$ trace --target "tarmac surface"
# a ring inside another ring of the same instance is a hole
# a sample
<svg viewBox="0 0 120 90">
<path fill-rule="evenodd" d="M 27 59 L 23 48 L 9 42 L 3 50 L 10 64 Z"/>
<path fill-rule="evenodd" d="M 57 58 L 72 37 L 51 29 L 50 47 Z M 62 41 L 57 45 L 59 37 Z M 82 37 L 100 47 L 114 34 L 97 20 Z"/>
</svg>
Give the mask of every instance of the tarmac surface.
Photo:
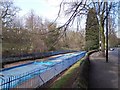
<svg viewBox="0 0 120 90">
<path fill-rule="evenodd" d="M 106 88 L 112 89 L 110 88 L 114 89 L 118 89 L 119 85 L 120 86 L 118 82 L 120 80 L 118 79 L 120 76 L 120 74 L 117 74 L 120 72 L 119 65 L 118 61 L 120 61 L 119 58 L 120 60 L 120 54 L 119 56 L 120 52 L 119 53 L 120 49 L 116 48 L 114 49 L 116 50 L 110 51 L 109 52 L 109 56 L 108 63 L 106 63 L 106 58 L 101 56 L 101 52 L 99 52 L 93 53 L 90 57 L 90 66 L 89 81 L 89 88 L 104 88 L 108 89 Z"/>
</svg>

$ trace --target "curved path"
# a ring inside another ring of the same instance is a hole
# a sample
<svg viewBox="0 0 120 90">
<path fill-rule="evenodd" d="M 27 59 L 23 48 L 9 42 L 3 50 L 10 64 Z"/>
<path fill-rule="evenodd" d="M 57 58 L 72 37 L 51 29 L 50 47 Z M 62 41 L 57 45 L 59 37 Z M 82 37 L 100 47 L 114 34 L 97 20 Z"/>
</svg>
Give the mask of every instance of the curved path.
<svg viewBox="0 0 120 90">
<path fill-rule="evenodd" d="M 100 52 L 94 53 L 90 56 L 90 63 L 91 61 L 90 65 L 90 69 L 89 80 L 89 88 L 110 88 L 108 89 L 113 88 L 117 88 L 118 90 L 118 77 L 119 79 L 118 72 L 119 71 L 118 68 L 119 63 L 118 65 L 118 60 L 120 57 L 119 53 L 119 49 L 116 48 L 114 51 L 109 51 L 109 61 L 110 62 L 106 63 L 105 58 L 104 58 L 100 56 Z"/>
</svg>

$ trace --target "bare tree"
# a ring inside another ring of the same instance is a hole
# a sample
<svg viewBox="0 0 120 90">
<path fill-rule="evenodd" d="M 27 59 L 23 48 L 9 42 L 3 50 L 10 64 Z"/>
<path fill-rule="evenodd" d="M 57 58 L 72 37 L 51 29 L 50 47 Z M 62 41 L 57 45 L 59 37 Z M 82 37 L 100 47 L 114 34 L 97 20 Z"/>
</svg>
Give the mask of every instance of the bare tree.
<svg viewBox="0 0 120 90">
<path fill-rule="evenodd" d="M 5 0 L 6 1 L 3 0 L 1 1 L 0 2 L 0 6 L 2 7 L 0 7 L 2 11 L 1 15 L 2 19 L 2 22 L 3 26 L 7 26 L 11 24 L 10 23 L 13 19 L 13 18 L 20 9 L 21 8 L 19 8 L 13 5 L 15 4 L 11 1 Z"/>
<path fill-rule="evenodd" d="M 80 18 L 87 15 L 89 9 L 91 8 L 95 8 L 97 12 L 97 14 L 99 26 L 100 30 L 99 28 L 101 35 L 100 33 L 101 37 L 102 45 L 101 44 L 102 48 L 103 55 L 105 55 L 104 50 L 105 52 L 105 33 L 104 35 L 105 29 L 104 31 L 105 25 L 105 21 L 108 16 L 108 15 L 112 13 L 111 11 L 114 9 L 115 9 L 116 5 L 116 3 L 110 2 L 108 4 L 108 11 L 106 15 L 106 2 L 104 0 L 100 2 L 99 0 L 96 2 L 93 1 L 95 0 L 73 0 L 75 1 L 71 0 L 67 1 L 68 0 L 65 0 L 61 2 L 60 6 L 61 13 L 62 11 L 63 10 L 64 13 L 65 11 L 65 15 L 69 15 L 69 18 L 64 25 L 63 24 L 60 28 L 64 27 L 65 32 L 66 31 L 68 26 L 72 24 L 74 23 L 72 22 L 74 22 L 76 18 Z M 62 10 L 61 9 L 62 8 L 63 8 Z"/>
<path fill-rule="evenodd" d="M 113 47 L 117 46 L 118 42 L 117 41 L 117 37 L 115 29 L 116 27 L 115 23 L 113 23 L 114 21 L 112 16 L 109 16 L 109 20 L 108 18 L 109 22 L 108 24 L 109 26 L 109 47 Z"/>
<path fill-rule="evenodd" d="M 85 39 L 84 34 L 79 31 L 67 31 L 67 35 L 66 38 L 68 38 L 64 41 L 67 42 L 68 48 L 71 49 L 76 50 L 80 50 L 84 49 L 84 45 Z M 81 36 L 81 34 L 82 34 L 82 35 Z M 71 43 L 71 41 L 72 41 L 72 42 Z"/>
<path fill-rule="evenodd" d="M 24 25 L 23 18 L 18 16 L 15 16 L 11 23 L 11 28 L 23 29 L 24 27 Z"/>
<path fill-rule="evenodd" d="M 26 17 L 25 23 L 25 27 L 29 32 L 31 36 L 32 37 L 28 37 L 31 38 L 31 43 L 32 49 L 36 52 L 43 51 L 47 49 L 43 39 L 45 36 L 46 35 L 48 34 L 43 35 L 41 34 L 46 32 L 46 29 L 44 29 L 45 26 L 42 21 L 42 18 L 35 14 L 34 10 L 31 10 Z"/>
</svg>

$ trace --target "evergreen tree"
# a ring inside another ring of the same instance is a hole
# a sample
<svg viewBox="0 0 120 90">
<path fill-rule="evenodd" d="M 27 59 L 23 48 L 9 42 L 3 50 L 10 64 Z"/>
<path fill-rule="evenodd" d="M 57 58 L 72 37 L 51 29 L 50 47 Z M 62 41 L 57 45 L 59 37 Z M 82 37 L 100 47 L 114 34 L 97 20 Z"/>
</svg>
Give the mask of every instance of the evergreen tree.
<svg viewBox="0 0 120 90">
<path fill-rule="evenodd" d="M 91 10 L 90 8 L 87 16 L 86 27 L 86 38 L 85 36 L 86 42 L 86 50 L 91 50 L 100 48 L 99 47 L 99 26 L 97 16 L 94 8 L 91 8 Z"/>
</svg>

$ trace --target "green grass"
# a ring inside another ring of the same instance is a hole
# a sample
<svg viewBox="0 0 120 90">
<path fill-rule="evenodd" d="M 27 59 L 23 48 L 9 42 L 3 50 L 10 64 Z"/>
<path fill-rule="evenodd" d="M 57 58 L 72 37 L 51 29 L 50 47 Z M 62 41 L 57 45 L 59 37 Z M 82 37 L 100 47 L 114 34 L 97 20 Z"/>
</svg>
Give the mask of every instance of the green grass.
<svg viewBox="0 0 120 90">
<path fill-rule="evenodd" d="M 60 79 L 55 82 L 51 87 L 52 88 L 62 88 L 67 82 L 68 84 L 68 81 L 74 73 L 75 70 L 80 67 L 80 63 L 84 60 L 82 59 L 80 60 L 67 70 L 60 78 Z"/>
</svg>

